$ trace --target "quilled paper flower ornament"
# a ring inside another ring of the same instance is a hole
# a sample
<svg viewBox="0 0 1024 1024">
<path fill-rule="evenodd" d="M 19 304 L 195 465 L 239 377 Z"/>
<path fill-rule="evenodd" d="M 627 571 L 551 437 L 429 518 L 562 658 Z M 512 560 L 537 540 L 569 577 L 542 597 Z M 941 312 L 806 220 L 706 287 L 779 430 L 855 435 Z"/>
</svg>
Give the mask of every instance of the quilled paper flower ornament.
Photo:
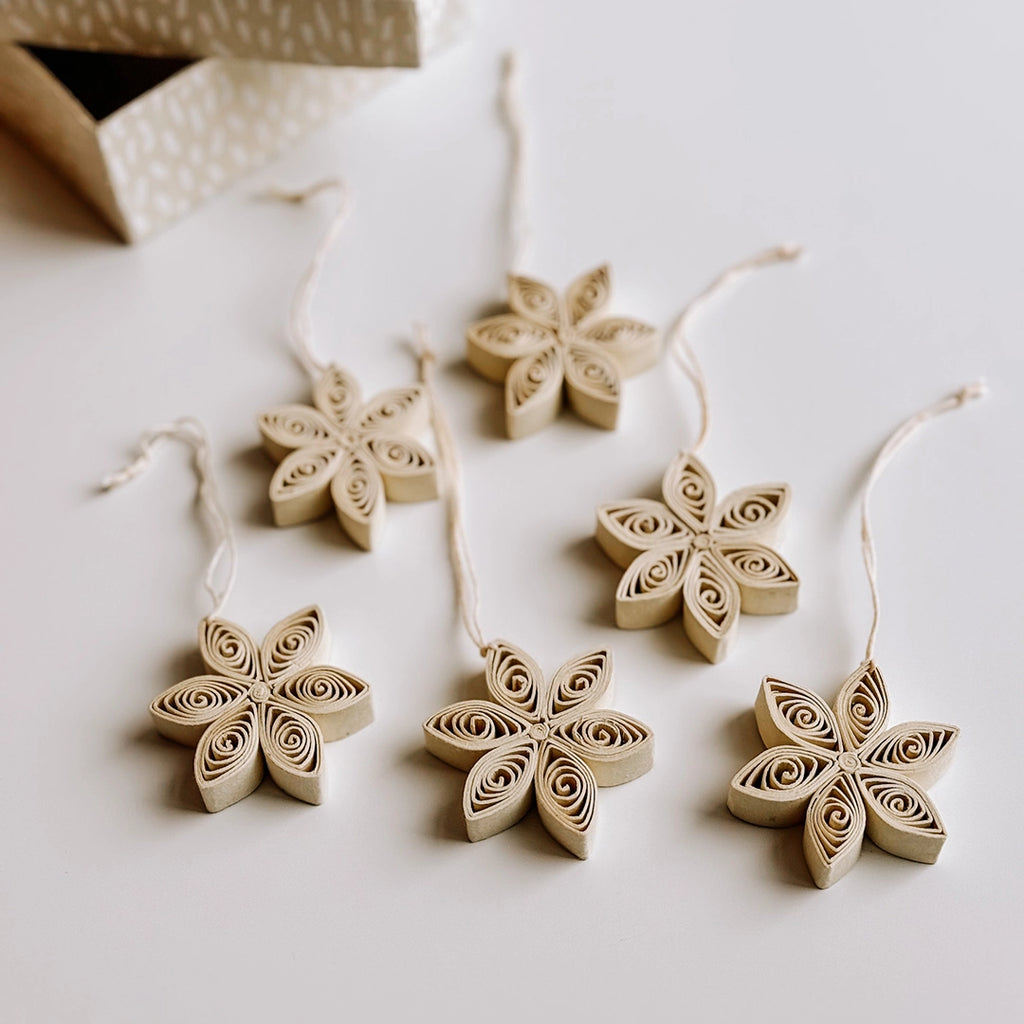
<svg viewBox="0 0 1024 1024">
<path fill-rule="evenodd" d="M 322 663 L 330 651 L 329 635 L 320 608 L 313 606 L 291 615 L 273 627 L 260 648 L 243 628 L 220 618 L 203 618 L 199 628 L 200 651 L 209 674 L 188 679 L 165 690 L 151 703 L 150 714 L 157 731 L 168 739 L 195 747 L 194 776 L 207 810 L 216 812 L 239 801 L 259 787 L 266 770 L 282 791 L 309 804 L 321 804 L 325 795 L 324 743 L 343 738 L 372 722 L 369 685 L 354 675 Z"/>
<path fill-rule="evenodd" d="M 509 313 L 487 318 L 471 325 L 467 332 L 468 361 L 481 375 L 504 386 L 506 432 L 511 439 L 529 435 L 553 422 L 566 402 L 580 418 L 602 428 L 613 429 L 617 422 L 623 379 L 653 367 L 660 353 L 660 338 L 655 328 L 636 320 L 604 315 L 611 295 L 610 268 L 605 265 L 585 274 L 571 284 L 564 298 L 546 284 L 521 276 L 509 275 Z"/>
<path fill-rule="evenodd" d="M 797 257 L 799 249 L 779 246 L 727 270 L 685 309 L 674 329 L 668 347 L 697 387 L 703 417 L 698 443 L 676 455 L 662 478 L 662 501 L 639 498 L 606 503 L 597 508 L 596 541 L 611 560 L 625 570 L 615 593 L 616 626 L 627 630 L 661 625 L 681 614 L 685 633 L 698 652 L 711 663 L 724 658 L 736 629 L 739 613 L 766 615 L 792 612 L 797 607 L 799 578 L 772 545 L 790 505 L 791 493 L 786 483 L 761 484 L 734 491 L 717 504 L 715 481 L 697 454 L 708 438 L 710 419 L 705 377 L 685 331 L 689 321 L 700 307 L 734 277 L 753 269 Z"/>
<path fill-rule="evenodd" d="M 612 680 L 612 654 L 603 648 L 565 662 L 548 684 L 534 659 L 522 649 L 502 640 L 486 641 L 478 620 L 478 593 L 463 526 L 461 479 L 456 446 L 433 384 L 433 356 L 423 342 L 423 376 L 431 397 L 438 451 L 446 487 L 448 537 L 458 607 L 464 627 L 486 663 L 485 676 L 488 699 L 462 701 L 442 709 L 423 724 L 425 748 L 446 763 L 467 772 L 462 808 L 470 841 L 486 839 L 516 824 L 535 803 L 542 822 L 555 841 L 583 860 L 592 852 L 597 815 L 596 788 L 628 783 L 649 771 L 653 763 L 653 732 L 643 722 L 607 708 Z"/>
<path fill-rule="evenodd" d="M 277 526 L 299 524 L 326 514 L 333 506 L 344 530 L 361 549 L 373 549 L 385 519 L 385 500 L 410 502 L 428 500 L 438 496 L 434 456 L 410 435 L 423 429 L 430 418 L 420 385 L 390 390 L 362 404 L 358 382 L 342 369 L 333 366 L 326 369 L 314 386 L 313 406 L 282 405 L 258 417 L 266 453 L 280 463 L 272 479 L 269 493 Z"/>
<path fill-rule="evenodd" d="M 312 350 L 310 305 L 323 262 L 351 211 L 351 195 L 340 181 L 328 180 L 299 193 L 271 193 L 288 201 L 299 202 L 330 188 L 340 195 L 337 213 L 327 230 L 312 263 L 296 291 L 290 318 L 289 332 L 299 358 L 312 378 L 313 405 L 284 404 L 260 415 L 258 421 L 265 451 L 278 464 L 268 490 L 276 526 L 288 526 L 309 522 L 334 510 L 346 535 L 364 551 L 374 548 L 384 527 L 386 502 L 418 502 L 438 497 L 434 455 L 413 437 L 429 426 L 429 411 L 419 384 L 387 390 L 364 403 L 358 381 L 345 369 L 319 361 Z"/>
<path fill-rule="evenodd" d="M 179 440 L 192 448 L 201 499 L 219 539 L 204 582 L 215 608 L 199 624 L 199 648 L 207 673 L 178 682 L 159 695 L 150 706 L 151 720 L 159 733 L 169 739 L 195 748 L 194 776 L 206 809 L 215 813 L 253 793 L 267 773 L 288 794 L 311 805 L 323 802 L 326 789 L 323 743 L 346 737 L 371 723 L 373 716 L 369 684 L 356 676 L 324 663 L 331 649 L 328 629 L 321 610 L 315 604 L 277 622 L 260 646 L 243 628 L 219 617 L 234 582 L 236 561 L 234 533 L 213 478 L 207 436 L 200 423 L 186 417 L 144 434 L 136 460 L 103 482 L 106 490 L 132 480 L 148 466 L 155 446 L 165 439 Z"/>
<path fill-rule="evenodd" d="M 611 268 L 603 264 L 573 281 L 563 295 L 547 284 L 515 272 L 508 274 L 508 312 L 472 323 L 467 330 L 467 360 L 485 378 L 503 386 L 505 427 L 508 438 L 522 438 L 553 423 L 565 403 L 584 421 L 607 430 L 616 428 L 624 379 L 647 370 L 659 360 L 660 336 L 655 328 L 636 319 L 608 314 L 611 298 Z M 509 214 L 513 269 L 522 265 L 527 239 L 524 194 L 524 126 L 517 91 L 518 68 L 514 54 L 506 57 L 503 90 L 504 108 L 511 132 L 514 156 Z"/>
<path fill-rule="evenodd" d="M 458 702 L 437 713 L 423 725 L 426 750 L 452 766 L 469 772 L 463 793 L 463 811 L 470 840 L 483 840 L 517 823 L 535 802 L 544 827 L 561 845 L 582 859 L 589 855 L 597 808 L 597 787 L 619 785 L 645 774 L 653 765 L 653 737 L 647 725 L 625 715 L 603 709 L 611 687 L 611 653 L 604 649 L 570 660 L 559 669 L 549 686 L 531 656 L 503 640 L 488 644 L 486 671 L 488 701 L 473 700 Z"/>
<path fill-rule="evenodd" d="M 758 728 L 767 749 L 744 766 L 732 781 L 727 804 L 736 816 L 754 824 L 781 827 L 804 823 L 804 855 L 813 879 L 819 887 L 826 888 L 844 875 L 858 858 L 865 833 L 879 847 L 899 857 L 934 864 L 947 837 L 941 818 L 925 791 L 945 771 L 952 758 L 959 730 L 951 726 L 916 721 L 885 730 L 889 699 L 882 675 L 873 661 L 865 661 L 843 685 L 833 711 L 812 691 L 772 678 L 764 678 L 755 707 Z"/>
<path fill-rule="evenodd" d="M 880 615 L 875 552 L 869 517 L 869 499 L 873 485 L 892 456 L 924 422 L 984 393 L 978 384 L 946 397 L 905 422 L 882 448 L 869 475 L 862 499 L 863 552 L 875 611 L 864 660 L 843 685 L 832 709 L 814 692 L 769 676 L 763 680 L 755 704 L 755 718 L 766 749 L 742 768 L 731 781 L 727 803 L 733 814 L 750 823 L 776 828 L 804 824 L 804 856 L 813 881 L 822 889 L 831 886 L 850 870 L 859 857 L 865 835 L 884 851 L 909 860 L 934 864 L 948 836 L 940 816 L 926 790 L 947 770 L 960 732 L 955 726 L 914 721 L 886 729 L 889 693 L 873 657 Z"/>
</svg>

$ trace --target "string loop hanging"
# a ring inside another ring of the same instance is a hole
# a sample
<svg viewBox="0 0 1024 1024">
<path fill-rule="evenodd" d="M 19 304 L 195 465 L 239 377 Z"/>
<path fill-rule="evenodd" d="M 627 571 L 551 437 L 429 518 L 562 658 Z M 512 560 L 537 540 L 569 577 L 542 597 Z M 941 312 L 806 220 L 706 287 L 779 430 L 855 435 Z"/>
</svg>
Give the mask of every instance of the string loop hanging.
<svg viewBox="0 0 1024 1024">
<path fill-rule="evenodd" d="M 880 619 L 880 597 L 877 579 L 877 556 L 870 521 L 870 500 L 875 484 L 894 457 L 923 425 L 942 414 L 961 408 L 967 402 L 984 397 L 988 392 L 984 382 L 979 380 L 963 387 L 919 411 L 898 426 L 879 451 L 868 474 L 861 500 L 861 526 L 862 554 L 872 600 L 873 618 L 866 646 L 865 661 L 872 661 Z"/>
<path fill-rule="evenodd" d="M 460 617 L 468 635 L 482 656 L 486 657 L 490 647 L 484 637 L 479 620 L 480 603 L 478 581 L 472 562 L 465 529 L 463 480 L 456 441 L 447 418 L 443 411 L 436 386 L 436 356 L 430 345 L 428 332 L 424 324 L 415 324 L 415 330 L 419 354 L 421 379 L 430 401 L 438 452 L 438 459 L 445 487 L 446 518 L 449 554 Z"/>
<path fill-rule="evenodd" d="M 100 484 L 102 491 L 110 491 L 140 476 L 151 464 L 155 450 L 166 440 L 177 440 L 189 447 L 193 454 L 193 468 L 198 482 L 197 499 L 207 514 L 215 538 L 215 549 L 204 575 L 203 584 L 213 604 L 209 617 L 215 617 L 222 611 L 234 584 L 237 571 L 237 548 L 233 526 L 226 510 L 213 472 L 209 439 L 201 422 L 193 417 L 185 417 L 157 426 L 142 435 L 136 457 L 121 469 L 107 476 Z"/>
<path fill-rule="evenodd" d="M 510 249 L 510 269 L 514 272 L 521 271 L 531 240 L 531 230 L 528 222 L 526 200 L 526 175 L 527 133 L 521 98 L 520 71 L 519 59 L 515 52 L 509 52 L 504 55 L 501 94 L 502 109 L 510 135 L 512 159 L 509 173 L 508 218 L 508 242 Z"/>
<path fill-rule="evenodd" d="M 350 187 L 339 178 L 328 178 L 297 191 L 272 188 L 263 193 L 264 197 L 297 204 L 302 203 L 324 192 L 335 192 L 337 197 L 336 211 L 324 232 L 310 263 L 300 279 L 293 296 L 288 319 L 288 338 L 300 361 L 315 383 L 330 366 L 316 357 L 313 345 L 312 302 L 326 259 L 351 213 L 354 205 L 354 195 Z"/>
<path fill-rule="evenodd" d="M 711 422 L 710 399 L 706 377 L 690 337 L 690 329 L 693 321 L 709 302 L 731 285 L 754 270 L 798 259 L 803 251 L 802 247 L 794 245 L 781 245 L 768 249 L 730 267 L 721 273 L 703 290 L 686 305 L 670 330 L 666 340 L 666 348 L 677 364 L 691 381 L 696 389 L 700 407 L 700 430 L 696 443 L 687 450 L 697 453 L 702 449 L 709 435 Z"/>
</svg>

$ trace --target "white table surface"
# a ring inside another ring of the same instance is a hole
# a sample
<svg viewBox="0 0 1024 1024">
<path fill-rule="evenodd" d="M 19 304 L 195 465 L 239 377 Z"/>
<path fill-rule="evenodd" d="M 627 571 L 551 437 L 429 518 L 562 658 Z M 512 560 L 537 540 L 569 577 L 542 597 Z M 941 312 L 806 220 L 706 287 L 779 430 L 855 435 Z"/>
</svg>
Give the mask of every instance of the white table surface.
<svg viewBox="0 0 1024 1024">
<path fill-rule="evenodd" d="M 11 137 L 0 134 L 0 261 L 3 556 L 2 627 L 0 977 L 4 1020 L 50 1021 L 337 1020 L 1009 1020 L 1021 997 L 1021 620 L 1022 252 L 1021 15 L 1013 3 L 695 3 L 504 0 L 485 5 L 473 38 L 141 248 L 117 245 L 78 200 Z M 655 771 L 601 797 L 596 856 L 581 864 L 550 840 L 533 812 L 518 827 L 478 845 L 466 843 L 459 809 L 464 776 L 423 752 L 420 722 L 479 683 L 480 661 L 455 620 L 441 504 L 391 506 L 385 542 L 371 556 L 355 550 L 332 520 L 284 531 L 271 528 L 254 415 L 275 403 L 307 400 L 308 384 L 283 342 L 285 307 L 330 206 L 297 209 L 253 201 L 255 190 L 341 172 L 360 196 L 314 305 L 320 351 L 354 369 L 370 392 L 411 379 L 410 321 L 427 319 L 444 362 L 442 384 L 464 453 L 470 539 L 481 583 L 484 631 L 524 644 L 548 670 L 590 646 L 614 645 L 618 708 L 651 724 L 658 735 Z M 695 332 L 712 390 L 715 426 L 706 453 L 721 489 L 788 478 L 796 498 L 783 552 L 804 578 L 798 614 L 743 621 L 730 659 L 714 667 L 697 659 L 677 623 L 630 634 L 612 628 L 616 571 L 591 536 L 597 502 L 653 492 L 675 448 L 694 439 L 695 398 L 668 363 L 627 384 L 620 430 L 606 435 L 569 417 L 521 443 L 500 437 L 500 391 L 465 368 L 463 326 L 502 297 L 507 147 L 495 101 L 499 52 L 520 48 L 532 147 L 529 189 L 536 275 L 560 283 L 605 259 L 615 266 L 618 310 L 665 324 L 720 267 L 780 240 L 808 245 L 803 264 L 762 272 L 707 315 Z M 869 458 L 895 423 L 921 405 L 982 374 L 991 398 L 933 424 L 884 479 L 874 502 L 884 613 L 877 654 L 891 689 L 893 719 L 959 723 L 964 732 L 952 772 L 931 790 L 951 835 L 937 866 L 912 865 L 866 845 L 859 865 L 829 892 L 811 886 L 798 830 L 766 831 L 734 820 L 724 806 L 729 777 L 759 749 L 751 704 L 765 672 L 818 689 L 830 700 L 861 656 L 870 616 L 854 503 Z M 377 723 L 326 751 L 334 793 L 320 809 L 284 798 L 272 784 L 218 816 L 200 811 L 188 752 L 156 737 L 146 711 L 155 693 L 197 670 L 195 623 L 208 609 L 198 581 L 208 552 L 184 451 L 165 450 L 146 477 L 105 498 L 93 488 L 153 422 L 189 412 L 206 421 L 241 548 L 240 576 L 225 613 L 258 634 L 286 613 L 316 600 L 334 627 L 334 661 L 373 683 Z"/>
</svg>

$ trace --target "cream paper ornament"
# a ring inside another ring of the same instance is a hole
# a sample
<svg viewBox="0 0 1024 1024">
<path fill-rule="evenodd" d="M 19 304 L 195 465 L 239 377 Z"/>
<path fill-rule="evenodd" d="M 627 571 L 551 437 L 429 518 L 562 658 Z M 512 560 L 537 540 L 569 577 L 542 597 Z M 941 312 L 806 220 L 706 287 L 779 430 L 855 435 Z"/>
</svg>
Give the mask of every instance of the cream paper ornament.
<svg viewBox="0 0 1024 1024">
<path fill-rule="evenodd" d="M 648 772 L 653 764 L 653 732 L 642 722 L 608 708 L 612 684 L 612 653 L 604 647 L 568 660 L 548 682 L 535 660 L 523 649 L 505 640 L 486 640 L 480 625 L 478 589 L 464 531 L 461 474 L 454 438 L 441 408 L 434 382 L 434 357 L 423 341 L 423 375 L 431 399 L 438 450 L 446 491 L 448 540 L 459 612 L 465 629 L 484 660 L 487 700 L 458 701 L 433 715 L 423 724 L 425 749 L 452 766 L 468 773 L 461 802 L 469 840 L 484 840 L 516 824 L 535 803 L 544 827 L 557 842 L 582 860 L 592 853 L 597 817 L 597 788 L 624 784 Z"/>
<path fill-rule="evenodd" d="M 508 276 L 508 311 L 473 323 L 467 330 L 467 361 L 480 375 L 504 387 L 504 425 L 508 438 L 522 438 L 551 424 L 566 404 L 585 422 L 606 429 L 616 428 L 624 379 L 647 370 L 659 360 L 660 340 L 657 329 L 631 317 L 610 314 L 612 271 L 606 263 L 585 273 L 572 282 L 563 295 L 549 285 L 519 273 L 529 238 L 524 202 L 525 128 L 518 92 L 518 61 L 513 53 L 505 58 L 502 98 L 513 146 L 512 188 L 509 203 L 512 272 Z"/>
<path fill-rule="evenodd" d="M 310 305 L 326 256 L 349 216 L 352 205 L 351 192 L 338 180 L 327 180 L 298 193 L 274 192 L 272 196 L 299 203 L 321 192 L 334 191 L 339 197 L 337 211 L 295 293 L 288 328 L 297 355 L 312 379 L 313 406 L 293 404 L 278 406 L 258 416 L 265 451 L 278 465 L 268 488 L 275 524 L 288 527 L 318 518 L 334 509 L 342 529 L 358 547 L 370 551 L 377 543 L 384 527 L 386 502 L 419 502 L 438 496 L 434 455 L 413 437 L 429 426 L 429 409 L 420 384 L 391 389 L 364 401 L 358 381 L 342 367 L 321 362 L 313 352 Z"/>
<path fill-rule="evenodd" d="M 697 388 L 701 411 L 701 430 L 696 444 L 679 452 L 665 472 L 661 486 L 662 502 L 638 497 L 604 504 L 597 509 L 596 541 L 612 561 L 625 570 L 615 594 L 615 615 L 618 628 L 635 629 L 657 626 L 681 615 L 684 632 L 701 655 L 713 663 L 725 658 L 741 612 L 761 615 L 787 613 L 797 608 L 799 578 L 772 545 L 790 506 L 791 494 L 787 483 L 768 483 L 735 490 L 718 502 L 713 476 L 698 455 L 710 433 L 710 408 L 706 379 L 688 335 L 688 325 L 698 311 L 734 279 L 758 268 L 798 258 L 799 248 L 782 246 L 766 251 L 725 271 L 684 310 L 672 331 L 667 347 Z"/>
<path fill-rule="evenodd" d="M 914 721 L 886 729 L 890 692 L 873 657 L 880 618 L 877 564 L 868 506 L 875 482 L 896 453 L 925 422 L 984 394 L 983 386 L 976 383 L 942 399 L 906 420 L 882 447 L 868 476 L 861 500 L 862 547 L 874 612 L 863 661 L 844 682 L 832 709 L 815 692 L 773 677 L 764 677 L 755 702 L 755 718 L 766 750 L 747 763 L 731 781 L 727 803 L 733 814 L 750 823 L 777 828 L 804 823 L 804 856 L 813 881 L 820 889 L 829 887 L 845 875 L 857 861 L 865 835 L 880 848 L 896 856 L 924 863 L 935 863 L 948 835 L 927 790 L 943 773 L 951 761 L 960 731 L 955 726 Z"/>
<path fill-rule="evenodd" d="M 252 793 L 267 773 L 284 792 L 306 803 L 320 804 L 327 794 L 323 744 L 355 733 L 373 721 L 370 686 L 359 677 L 324 663 L 330 652 L 330 637 L 322 611 L 314 604 L 274 624 L 260 645 L 241 627 L 219 616 L 234 583 L 237 555 L 234 532 L 213 477 L 208 440 L 201 423 L 186 417 L 144 434 L 137 458 L 102 483 L 107 490 L 133 479 L 149 465 L 156 445 L 171 438 L 192 448 L 200 500 L 217 534 L 217 545 L 203 581 L 213 603 L 213 611 L 199 622 L 199 648 L 207 673 L 172 685 L 154 699 L 150 706 L 151 721 L 163 737 L 195 748 L 194 777 L 207 811 L 221 811 Z"/>
</svg>

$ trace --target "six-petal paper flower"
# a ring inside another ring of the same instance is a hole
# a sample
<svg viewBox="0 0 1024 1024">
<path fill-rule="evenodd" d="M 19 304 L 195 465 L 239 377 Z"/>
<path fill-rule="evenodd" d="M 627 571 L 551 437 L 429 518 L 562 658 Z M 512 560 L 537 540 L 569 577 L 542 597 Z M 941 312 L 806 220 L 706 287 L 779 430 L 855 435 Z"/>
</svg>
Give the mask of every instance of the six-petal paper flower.
<svg viewBox="0 0 1024 1024">
<path fill-rule="evenodd" d="M 467 330 L 467 352 L 469 364 L 487 379 L 504 384 L 506 432 L 510 438 L 521 438 L 546 426 L 556 418 L 563 404 L 563 391 L 576 415 L 597 426 L 612 430 L 617 422 L 622 380 L 650 368 L 658 359 L 660 340 L 654 327 L 629 318 L 601 316 L 611 297 L 610 268 L 603 265 L 572 282 L 564 298 L 546 284 L 526 277 L 509 275 L 509 312 L 473 323 Z"/>
<path fill-rule="evenodd" d="M 368 725 L 373 720 L 369 685 L 359 678 L 319 662 L 329 653 L 329 635 L 320 609 L 313 606 L 283 619 L 271 629 L 260 648 L 242 627 L 214 617 L 200 622 L 199 639 L 201 655 L 210 675 L 190 678 L 167 689 L 152 702 L 150 712 L 157 731 L 167 738 L 196 747 L 194 766 L 195 777 L 207 811 L 218 811 L 248 796 L 261 782 L 265 768 L 281 789 L 302 801 L 319 805 L 324 797 L 323 742 L 340 739 Z"/>
<path fill-rule="evenodd" d="M 384 523 L 385 500 L 409 502 L 436 498 L 438 491 L 434 456 L 407 434 L 425 429 L 429 422 L 429 405 L 421 386 L 415 385 L 383 392 L 365 404 L 361 400 L 358 382 L 345 371 L 332 365 L 313 388 L 314 408 L 303 405 L 283 405 L 261 415 L 258 420 L 266 451 L 279 465 L 273 476 L 269 493 L 277 526 L 303 523 L 326 514 L 333 503 L 343 529 L 358 546 L 371 550 Z"/>
<path fill-rule="evenodd" d="M 653 734 L 646 725 L 630 717 L 600 707 L 610 696 L 612 664 L 610 651 L 598 650 L 565 663 L 548 686 L 536 663 L 525 651 L 499 640 L 488 648 L 486 683 L 490 700 L 461 701 L 442 710 L 424 723 L 425 744 L 428 751 L 456 768 L 469 772 L 464 789 L 463 808 L 469 840 L 485 839 L 519 822 L 535 798 L 539 816 L 551 836 L 581 860 L 590 854 L 596 817 L 596 787 L 624 784 L 648 772 L 653 765 Z"/>
<path fill-rule="evenodd" d="M 724 658 L 740 611 L 753 614 L 779 614 L 796 610 L 799 581 L 794 571 L 766 543 L 784 518 L 791 498 L 787 484 L 767 484 L 734 491 L 716 508 L 714 483 L 707 469 L 693 453 L 680 453 L 668 468 L 661 483 L 664 503 L 642 498 L 601 505 L 597 511 L 596 539 L 609 558 L 625 570 L 616 591 L 616 623 L 621 629 L 645 628 L 666 622 L 682 609 L 685 632 L 698 651 L 712 663 Z"/>
<path fill-rule="evenodd" d="M 767 750 L 750 761 L 732 780 L 727 804 L 734 815 L 756 825 L 783 827 L 805 822 L 803 848 L 813 881 L 823 889 L 837 882 L 857 861 L 865 833 L 876 845 L 894 855 L 924 863 L 935 863 L 947 835 L 936 808 L 924 790 L 940 777 L 950 763 L 959 731 L 956 727 L 914 721 L 885 730 L 889 699 L 881 673 L 872 661 L 866 661 L 845 681 L 832 711 L 814 692 L 766 676 L 754 707 L 758 728 Z"/>
</svg>

